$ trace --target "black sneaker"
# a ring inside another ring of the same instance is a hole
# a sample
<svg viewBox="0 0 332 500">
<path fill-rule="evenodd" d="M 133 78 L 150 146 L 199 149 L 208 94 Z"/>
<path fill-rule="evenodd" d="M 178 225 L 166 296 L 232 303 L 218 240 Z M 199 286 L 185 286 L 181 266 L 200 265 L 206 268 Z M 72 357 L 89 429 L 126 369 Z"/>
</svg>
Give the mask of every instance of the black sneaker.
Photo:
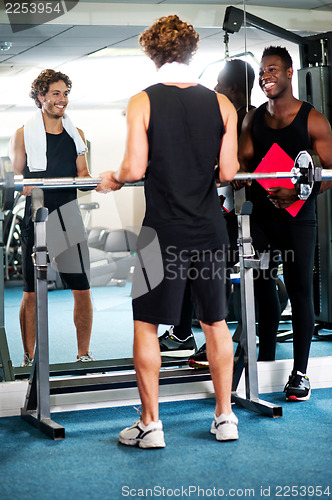
<svg viewBox="0 0 332 500">
<path fill-rule="evenodd" d="M 292 372 L 286 385 L 283 392 L 286 392 L 286 401 L 305 401 L 309 400 L 311 393 L 309 378 L 304 374 L 298 371 L 296 372 Z"/>
<path fill-rule="evenodd" d="M 209 367 L 209 363 L 207 359 L 206 350 L 206 344 L 203 344 L 201 348 L 192 356 L 190 358 L 188 361 L 190 367 L 195 368 L 204 368 Z"/>
<path fill-rule="evenodd" d="M 160 348 L 161 356 L 180 357 L 187 357 L 192 355 L 196 352 L 197 348 L 193 333 L 184 340 L 178 339 L 173 333 L 173 329 L 172 327 L 168 330 L 166 330 L 164 334 L 159 337 Z"/>
</svg>

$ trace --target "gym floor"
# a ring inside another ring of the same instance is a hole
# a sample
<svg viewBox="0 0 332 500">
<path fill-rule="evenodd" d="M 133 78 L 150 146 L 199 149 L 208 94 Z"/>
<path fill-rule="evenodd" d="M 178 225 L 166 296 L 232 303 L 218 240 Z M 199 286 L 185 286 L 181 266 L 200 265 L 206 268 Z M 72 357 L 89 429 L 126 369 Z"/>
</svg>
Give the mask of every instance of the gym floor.
<svg viewBox="0 0 332 500">
<path fill-rule="evenodd" d="M 94 316 L 91 343 L 91 350 L 95 359 L 116 359 L 132 357 L 133 323 L 131 309 L 131 283 L 127 283 L 124 287 L 95 287 L 91 289 L 94 312 Z M 75 330 L 72 317 L 73 311 L 73 302 L 71 290 L 54 290 L 48 293 L 49 310 L 50 363 L 64 363 L 74 361 L 77 353 Z M 23 351 L 19 323 L 19 309 L 23 291 L 21 286 L 11 286 L 5 288 L 5 327 L 11 360 L 14 366 L 19 366 L 23 359 Z M 331 334 L 330 330 L 320 330 L 322 340 L 313 339 L 311 350 L 311 357 L 332 356 L 332 342 L 328 340 L 323 341 L 324 337 L 328 339 Z M 276 359 L 292 359 L 292 340 L 277 344 Z M 198 348 L 204 343 L 204 334 L 198 327 L 193 329 Z M 289 330 L 291 325 L 287 319 L 280 324 L 280 330 Z M 235 331 L 237 323 L 229 323 L 230 331 Z M 160 325 L 160 333 L 164 332 L 169 325 Z"/>
</svg>

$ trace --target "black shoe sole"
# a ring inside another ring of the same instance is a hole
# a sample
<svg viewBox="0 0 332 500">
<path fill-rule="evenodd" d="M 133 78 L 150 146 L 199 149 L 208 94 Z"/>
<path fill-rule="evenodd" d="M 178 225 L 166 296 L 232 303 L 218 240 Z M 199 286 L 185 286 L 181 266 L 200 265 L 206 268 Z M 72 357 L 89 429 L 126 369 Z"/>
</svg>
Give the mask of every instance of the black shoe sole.
<svg viewBox="0 0 332 500">
<path fill-rule="evenodd" d="M 311 389 L 308 394 L 306 396 L 300 397 L 293 394 L 294 395 L 286 395 L 286 401 L 291 402 L 308 401 L 310 399 L 311 391 Z"/>
</svg>

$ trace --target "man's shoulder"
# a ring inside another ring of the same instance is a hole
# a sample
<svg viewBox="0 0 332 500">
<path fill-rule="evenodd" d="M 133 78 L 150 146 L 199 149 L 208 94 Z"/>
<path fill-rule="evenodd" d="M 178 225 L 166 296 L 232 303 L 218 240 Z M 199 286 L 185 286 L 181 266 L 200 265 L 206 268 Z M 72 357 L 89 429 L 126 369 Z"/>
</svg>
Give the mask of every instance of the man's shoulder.
<svg viewBox="0 0 332 500">
<path fill-rule="evenodd" d="M 308 116 L 310 119 L 323 120 L 327 120 L 326 116 L 315 108 L 314 106 L 306 102 L 302 103 L 308 105 L 306 108 L 308 111 Z"/>
<path fill-rule="evenodd" d="M 23 137 L 24 135 L 24 126 L 23 126 L 19 128 L 14 132 L 13 136 L 19 137 Z"/>
<path fill-rule="evenodd" d="M 15 131 L 11 138 L 11 144 L 17 147 L 19 146 L 24 147 L 24 128 L 23 126 L 21 127 Z"/>
<path fill-rule="evenodd" d="M 128 104 L 128 107 L 132 107 L 139 106 L 147 102 L 148 98 L 148 95 L 145 88 L 145 90 L 142 91 L 130 97 Z"/>
<path fill-rule="evenodd" d="M 148 95 L 158 92 L 162 91 L 164 87 L 167 87 L 161 83 L 154 83 L 143 89 L 143 91 L 135 95 L 139 95 L 143 93 L 144 93 Z"/>
<path fill-rule="evenodd" d="M 308 130 L 310 135 L 316 136 L 322 135 L 325 131 L 329 136 L 331 133 L 331 126 L 329 121 L 325 115 L 316 109 L 312 105 L 308 112 Z"/>
</svg>

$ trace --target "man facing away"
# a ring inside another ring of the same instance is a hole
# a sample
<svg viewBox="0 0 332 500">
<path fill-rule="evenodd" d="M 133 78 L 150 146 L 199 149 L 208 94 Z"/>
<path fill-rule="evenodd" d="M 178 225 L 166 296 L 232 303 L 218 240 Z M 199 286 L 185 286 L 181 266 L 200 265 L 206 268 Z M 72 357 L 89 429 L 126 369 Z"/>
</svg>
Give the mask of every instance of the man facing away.
<svg viewBox="0 0 332 500">
<path fill-rule="evenodd" d="M 315 208 L 316 196 L 330 187 L 332 182 L 325 182 L 314 184 L 313 191 L 296 215 L 292 216 L 286 209 L 299 199 L 295 188 L 290 189 L 280 186 L 266 190 L 255 181 L 250 188 L 250 198 L 253 203 L 251 222 L 254 248 L 260 252 L 268 250 L 273 253 L 279 250 L 283 263 L 284 279 L 292 309 L 293 342 L 294 360 L 293 369 L 285 388 L 287 401 L 304 401 L 310 399 L 310 383 L 306 373 L 311 341 L 314 330 L 313 281 L 313 270 L 317 228 Z M 300 101 L 293 96 L 292 87 L 293 70 L 291 57 L 284 47 L 269 47 L 264 50 L 260 64 L 259 84 L 268 99 L 266 103 L 255 110 L 250 111 L 244 119 L 239 145 L 239 158 L 242 171 L 253 172 L 272 147 L 280 147 L 293 161 L 301 150 L 313 149 L 319 156 L 323 168 L 332 168 L 332 133 L 328 120 L 308 103 Z M 260 292 L 255 286 L 255 293 L 259 309 L 258 313 L 260 318 L 265 316 L 270 326 L 268 343 L 275 342 L 280 316 L 280 307 L 275 283 L 278 260 L 271 259 L 269 273 L 265 280 L 261 280 Z M 241 187 L 235 182 L 235 187 Z"/>
<path fill-rule="evenodd" d="M 159 324 L 177 324 L 180 319 L 185 287 L 189 285 L 196 313 L 206 337 L 207 351 L 216 400 L 215 413 L 211 431 L 219 441 L 238 439 L 237 419 L 231 409 L 231 393 L 233 358 L 233 345 L 225 319 L 227 315 L 227 303 L 225 289 L 225 267 L 224 248 L 228 241 L 226 226 L 222 216 L 214 178 L 215 158 L 219 157 L 221 181 L 231 181 L 239 168 L 237 157 L 237 118 L 235 109 L 228 99 L 196 83 L 190 72 L 188 65 L 197 47 L 199 37 L 194 28 L 174 15 L 161 18 L 141 35 L 140 44 L 156 66 L 160 83 L 146 89 L 130 99 L 127 115 L 128 134 L 124 159 L 119 170 L 102 174 L 103 182 L 98 190 L 118 190 L 126 182 L 133 182 L 145 176 L 146 212 L 142 227 L 152 228 L 157 234 L 162 254 L 164 277 L 159 285 L 144 294 L 133 299 L 134 333 L 134 362 L 142 409 L 141 418 L 133 425 L 120 432 L 119 441 L 126 445 L 148 448 L 165 446 L 163 428 L 159 416 L 158 396 L 161 361 L 157 330 Z M 140 269 L 136 265 L 135 272 L 137 280 Z"/>
<path fill-rule="evenodd" d="M 55 177 L 90 177 L 85 154 L 87 150 L 83 132 L 75 128 L 65 113 L 68 103 L 68 96 L 73 82 L 63 73 L 48 69 L 41 72 L 32 84 L 30 94 L 34 100 L 38 110 L 25 126 L 18 129 L 11 139 L 10 152 L 15 174 L 22 174 L 26 177 L 34 178 Z M 31 217 L 31 195 L 32 187 L 25 187 L 23 193 L 26 197 L 26 202 L 22 233 L 22 266 L 24 285 L 20 313 L 20 322 L 24 353 L 24 360 L 21 366 L 32 366 L 35 346 L 35 310 L 34 269 L 31 256 L 34 243 L 34 229 Z M 74 321 L 76 329 L 78 349 L 77 360 L 84 361 L 94 360 L 89 351 L 93 312 L 88 279 L 83 265 L 80 270 L 75 269 L 59 274 L 66 286 L 72 289 L 74 300 Z M 60 214 L 60 207 L 75 202 L 73 220 L 62 221 L 69 233 L 71 224 L 83 224 L 77 204 L 77 189 L 45 190 L 44 203 L 50 214 L 56 210 Z M 82 256 L 87 254 L 87 245 L 85 240 L 77 245 L 78 258 L 82 260 Z M 69 267 L 73 264 L 72 255 L 65 252 L 60 256 L 65 260 L 70 260 Z"/>
</svg>

